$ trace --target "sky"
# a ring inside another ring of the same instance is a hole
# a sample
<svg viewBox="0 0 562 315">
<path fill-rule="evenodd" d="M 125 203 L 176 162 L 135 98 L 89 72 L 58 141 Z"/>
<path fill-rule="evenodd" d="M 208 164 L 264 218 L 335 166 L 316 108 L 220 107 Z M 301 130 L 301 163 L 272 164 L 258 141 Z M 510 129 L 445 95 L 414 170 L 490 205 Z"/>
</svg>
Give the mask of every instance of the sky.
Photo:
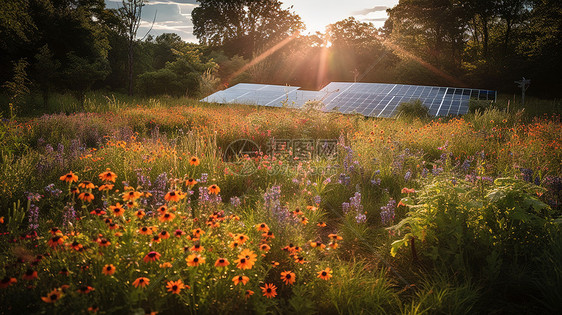
<svg viewBox="0 0 562 315">
<path fill-rule="evenodd" d="M 292 11 L 299 15 L 308 28 L 304 33 L 324 32 L 326 25 L 336 22 L 351 16 L 363 22 L 371 22 L 377 27 L 382 27 L 387 17 L 386 9 L 397 4 L 399 0 L 281 0 L 284 8 L 292 7 Z M 142 10 L 142 21 L 136 36 L 140 38 L 144 37 L 150 29 L 150 35 L 157 36 L 164 33 L 176 33 L 184 40 L 190 42 L 198 42 L 192 31 L 191 12 L 197 5 L 197 0 L 150 0 Z M 115 8 L 121 6 L 121 0 L 105 0 L 108 8 Z"/>
</svg>

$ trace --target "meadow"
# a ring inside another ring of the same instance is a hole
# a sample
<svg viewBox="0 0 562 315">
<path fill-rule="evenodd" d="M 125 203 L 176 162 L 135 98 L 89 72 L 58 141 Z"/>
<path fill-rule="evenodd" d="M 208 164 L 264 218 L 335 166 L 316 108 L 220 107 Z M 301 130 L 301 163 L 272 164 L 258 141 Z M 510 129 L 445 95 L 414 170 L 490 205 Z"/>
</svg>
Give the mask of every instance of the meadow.
<svg viewBox="0 0 562 315">
<path fill-rule="evenodd" d="M 24 118 L 4 119 L 0 127 L 0 262 L 0 313 L 222 314 L 226 313 L 379 314 L 560 313 L 562 296 L 562 140 L 560 114 L 537 115 L 505 103 L 460 117 L 382 119 L 298 109 L 208 104 L 186 99 L 126 99 L 93 95 L 81 107 L 62 97 L 56 113 Z M 224 153 L 241 139 L 262 151 L 247 150 L 233 157 Z"/>
</svg>

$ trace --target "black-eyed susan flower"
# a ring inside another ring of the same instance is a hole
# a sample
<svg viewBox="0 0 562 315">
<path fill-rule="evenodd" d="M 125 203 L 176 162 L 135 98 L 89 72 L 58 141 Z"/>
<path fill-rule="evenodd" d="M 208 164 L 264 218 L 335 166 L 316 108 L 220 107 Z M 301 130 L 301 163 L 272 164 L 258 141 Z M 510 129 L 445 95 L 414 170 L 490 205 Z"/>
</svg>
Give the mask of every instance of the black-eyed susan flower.
<svg viewBox="0 0 562 315">
<path fill-rule="evenodd" d="M 48 244 L 51 248 L 55 249 L 56 248 L 60 245 L 64 244 L 64 237 L 59 235 L 55 235 L 57 236 L 54 236 L 48 240 Z"/>
<path fill-rule="evenodd" d="M 84 285 L 82 287 L 81 285 L 77 291 L 80 293 L 84 294 L 91 293 L 89 292 L 96 290 L 93 287 Z"/>
<path fill-rule="evenodd" d="M 318 248 L 323 249 L 327 246 L 325 245 L 320 242 L 316 242 L 318 241 L 314 242 L 310 242 L 309 245 L 313 248 Z"/>
<path fill-rule="evenodd" d="M 201 163 L 200 162 L 199 158 L 198 158 L 194 156 L 190 158 L 189 163 L 192 166 L 197 166 Z"/>
<path fill-rule="evenodd" d="M 54 303 L 58 301 L 62 296 L 62 292 L 57 289 L 54 289 L 45 296 L 40 299 L 47 303 Z"/>
<path fill-rule="evenodd" d="M 261 244 L 260 247 L 259 247 L 261 251 L 266 252 L 270 251 L 271 247 L 267 244 Z"/>
<path fill-rule="evenodd" d="M 157 260 L 161 257 L 161 254 L 155 251 L 150 251 L 143 259 L 143 261 L 146 263 L 153 262 Z"/>
<path fill-rule="evenodd" d="M 158 266 L 161 268 L 172 268 L 172 264 L 169 262 L 165 262 L 163 263 L 162 263 Z"/>
<path fill-rule="evenodd" d="M 269 232 L 262 233 L 262 237 L 264 237 L 266 239 L 274 239 L 275 237 L 273 232 L 271 231 L 267 231 Z"/>
<path fill-rule="evenodd" d="M 235 276 L 232 280 L 234 283 L 234 285 L 239 285 L 237 284 L 242 283 L 244 285 L 249 281 L 249 277 L 242 275 L 238 275 L 240 276 Z"/>
<path fill-rule="evenodd" d="M 22 277 L 24 280 L 28 280 L 29 281 L 37 279 L 38 277 L 37 271 L 35 271 L 31 269 L 27 269 L 27 270 Z"/>
<path fill-rule="evenodd" d="M 267 224 L 265 223 L 261 223 L 256 225 L 257 230 L 265 233 L 269 232 L 269 228 Z"/>
<path fill-rule="evenodd" d="M 152 242 L 157 243 L 161 242 L 161 240 L 159 236 L 158 235 L 154 235 L 152 241 Z"/>
<path fill-rule="evenodd" d="M 88 192 L 82 192 L 84 193 L 80 193 L 78 197 L 81 200 L 87 202 L 92 202 L 90 201 L 94 200 L 94 195 Z"/>
<path fill-rule="evenodd" d="M 79 181 L 78 180 L 78 176 L 76 175 L 71 171 L 70 172 L 60 177 L 60 180 L 63 181 L 70 183 Z"/>
<path fill-rule="evenodd" d="M 91 214 L 99 216 L 104 215 L 107 213 L 103 210 L 99 208 L 97 208 L 93 210 L 89 213 Z"/>
<path fill-rule="evenodd" d="M 128 200 L 130 201 L 127 201 L 125 205 L 130 209 L 138 206 L 138 203 L 137 202 L 133 200 Z"/>
<path fill-rule="evenodd" d="M 186 259 L 187 265 L 190 266 L 195 267 L 200 265 L 201 264 L 205 263 L 205 257 L 203 257 L 198 254 L 190 254 Z"/>
<path fill-rule="evenodd" d="M 173 294 L 178 294 L 182 291 L 181 290 L 187 287 L 188 290 L 190 286 L 186 286 L 180 278 L 179 280 L 175 281 L 168 281 L 166 287 L 168 290 L 168 292 L 170 292 Z"/>
<path fill-rule="evenodd" d="M 173 220 L 176 217 L 174 213 L 168 212 L 169 213 L 164 213 L 164 214 L 159 216 L 159 221 L 164 222 L 169 222 Z"/>
<path fill-rule="evenodd" d="M 215 194 L 215 195 L 219 193 L 220 193 L 220 189 L 218 185 L 214 184 L 208 187 L 208 193 L 211 194 Z"/>
<path fill-rule="evenodd" d="M 215 263 L 215 267 L 225 267 L 229 265 L 230 264 L 229 261 L 225 258 L 218 258 Z"/>
<path fill-rule="evenodd" d="M 49 230 L 49 231 L 50 234 L 55 235 L 62 235 L 62 231 L 58 228 L 56 227 L 54 227 Z"/>
<path fill-rule="evenodd" d="M 166 239 L 170 238 L 170 233 L 169 233 L 165 230 L 164 230 L 159 233 L 159 237 L 162 239 Z"/>
<path fill-rule="evenodd" d="M 140 287 L 143 288 L 149 285 L 150 281 L 151 280 L 145 277 L 140 277 L 133 281 L 132 285 L 136 288 Z"/>
<path fill-rule="evenodd" d="M 90 189 L 94 189 L 95 187 L 95 186 L 92 182 L 88 181 L 83 181 L 77 186 L 80 188 Z"/>
<path fill-rule="evenodd" d="M 135 212 L 135 216 L 140 219 L 141 219 L 147 214 L 142 210 L 138 210 Z"/>
<path fill-rule="evenodd" d="M 281 279 L 284 283 L 288 285 L 292 285 L 296 280 L 296 274 L 290 271 L 284 271 L 282 272 L 281 273 Z"/>
<path fill-rule="evenodd" d="M 13 277 L 6 276 L 1 280 L 0 281 L 0 288 L 6 288 L 16 283 L 17 283 L 17 279 Z"/>
<path fill-rule="evenodd" d="M 120 203 L 118 203 L 114 206 L 109 206 L 110 209 L 112 214 L 117 217 L 123 216 L 125 210 Z"/>
<path fill-rule="evenodd" d="M 317 277 L 323 280 L 329 280 L 332 276 L 332 270 L 329 268 L 324 268 L 326 269 L 317 272 L 318 276 Z"/>
<path fill-rule="evenodd" d="M 189 250 L 193 252 L 193 251 L 195 252 L 199 252 L 204 250 L 204 247 L 199 244 L 194 244 Z"/>
<path fill-rule="evenodd" d="M 101 238 L 100 240 L 98 237 L 97 242 L 98 243 L 100 247 L 107 247 L 111 245 L 111 242 L 105 238 Z"/>
<path fill-rule="evenodd" d="M 165 214 L 167 212 L 168 208 L 166 205 L 163 205 L 161 206 L 157 209 L 157 212 L 160 214 Z"/>
<path fill-rule="evenodd" d="M 279 266 L 279 262 L 275 261 L 272 261 L 271 264 L 272 267 L 274 268 L 278 266 Z"/>
<path fill-rule="evenodd" d="M 251 297 L 254 293 L 254 291 L 250 290 L 246 290 L 245 293 L 245 299 L 247 299 Z"/>
<path fill-rule="evenodd" d="M 201 230 L 203 229 L 197 228 L 193 230 L 192 229 L 192 233 L 194 238 L 198 238 L 203 234 L 205 234 L 205 231 Z"/>
<path fill-rule="evenodd" d="M 114 230 L 119 229 L 119 225 L 113 222 L 109 224 L 108 225 L 108 226 L 110 230 Z"/>
<path fill-rule="evenodd" d="M 303 225 L 307 225 L 309 222 L 308 218 L 304 217 L 301 218 L 301 222 Z"/>
<path fill-rule="evenodd" d="M 115 273 L 116 269 L 114 265 L 112 264 L 106 264 L 102 269 L 102 273 L 106 275 L 113 275 Z"/>
<path fill-rule="evenodd" d="M 197 181 L 194 179 L 191 178 L 186 181 L 186 185 L 191 188 L 192 187 L 197 184 Z"/>
<path fill-rule="evenodd" d="M 244 270 L 247 269 L 252 269 L 254 262 L 253 262 L 248 259 L 244 257 L 240 258 L 239 258 L 236 260 L 237 268 Z"/>
<path fill-rule="evenodd" d="M 112 184 L 102 184 L 104 185 L 99 186 L 98 190 L 101 191 L 109 191 L 109 190 L 113 189 L 114 185 Z"/>
<path fill-rule="evenodd" d="M 88 308 L 87 310 L 92 313 L 97 313 L 99 311 L 99 307 L 97 305 L 93 305 L 89 307 Z"/>
<path fill-rule="evenodd" d="M 229 247 L 232 248 L 239 248 L 237 247 L 241 244 L 237 241 L 233 241 L 229 243 Z"/>
<path fill-rule="evenodd" d="M 137 191 L 128 191 L 122 195 L 123 200 L 126 201 L 134 201 L 141 197 L 142 195 L 142 193 Z"/>
<path fill-rule="evenodd" d="M 80 191 L 78 187 L 71 187 L 70 192 L 75 195 L 80 193 Z"/>
<path fill-rule="evenodd" d="M 149 235 L 153 233 L 151 232 L 153 232 L 151 228 L 147 227 L 142 227 L 138 230 L 139 234 L 144 235 Z"/>
<path fill-rule="evenodd" d="M 115 182 L 117 177 L 117 175 L 108 168 L 105 172 L 103 172 L 100 174 L 99 175 L 100 180 L 104 181 L 108 181 Z"/>
<path fill-rule="evenodd" d="M 180 229 L 176 229 L 175 233 L 174 231 L 174 236 L 179 238 L 180 237 L 186 234 L 185 233 L 185 232 Z"/>
<path fill-rule="evenodd" d="M 329 243 L 328 246 L 332 248 L 333 249 L 337 249 L 339 245 L 336 241 L 333 241 Z"/>
<path fill-rule="evenodd" d="M 173 202 L 177 202 L 182 199 L 183 199 L 184 196 L 178 191 L 170 191 L 172 192 L 168 192 L 164 197 L 165 200 L 169 202 L 171 201 Z"/>
<path fill-rule="evenodd" d="M 317 225 L 319 227 L 326 227 L 327 226 L 325 222 L 318 222 Z"/>
<path fill-rule="evenodd" d="M 234 239 L 238 241 L 240 244 L 244 244 L 249 238 L 247 235 L 243 234 L 236 234 L 234 237 Z"/>
<path fill-rule="evenodd" d="M 276 296 L 277 294 L 276 289 L 277 291 L 277 287 L 273 284 L 265 284 L 265 286 L 263 287 L 259 287 L 262 289 L 263 295 L 264 296 L 267 298 L 272 298 Z"/>
<path fill-rule="evenodd" d="M 344 239 L 342 237 L 337 235 L 338 234 L 330 234 L 327 236 L 333 240 L 340 240 Z"/>
</svg>

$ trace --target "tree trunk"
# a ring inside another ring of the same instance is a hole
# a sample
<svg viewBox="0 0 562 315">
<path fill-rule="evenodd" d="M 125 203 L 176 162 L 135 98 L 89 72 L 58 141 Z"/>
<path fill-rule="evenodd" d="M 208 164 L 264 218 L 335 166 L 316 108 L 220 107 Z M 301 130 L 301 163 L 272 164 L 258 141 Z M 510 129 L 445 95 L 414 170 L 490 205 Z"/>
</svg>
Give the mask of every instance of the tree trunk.
<svg viewBox="0 0 562 315">
<path fill-rule="evenodd" d="M 133 40 L 131 39 L 129 40 L 128 55 L 128 94 L 129 96 L 133 96 L 133 65 L 134 59 L 133 61 L 134 56 L 133 51 Z"/>
</svg>

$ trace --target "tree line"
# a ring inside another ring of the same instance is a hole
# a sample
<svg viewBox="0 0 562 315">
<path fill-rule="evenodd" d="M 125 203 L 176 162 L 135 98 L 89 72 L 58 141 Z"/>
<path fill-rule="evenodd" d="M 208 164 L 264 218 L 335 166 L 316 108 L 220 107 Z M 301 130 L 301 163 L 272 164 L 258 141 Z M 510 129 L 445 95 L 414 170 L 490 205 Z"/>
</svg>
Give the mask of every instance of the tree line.
<svg viewBox="0 0 562 315">
<path fill-rule="evenodd" d="M 295 85 L 316 90 L 331 81 L 387 82 L 430 85 L 463 86 L 494 89 L 509 93 L 517 91 L 513 81 L 524 76 L 533 80 L 529 93 L 549 97 L 560 96 L 562 89 L 559 73 L 562 69 L 562 2 L 554 0 L 402 0 L 394 7 L 387 10 L 389 18 L 381 29 L 351 17 L 329 25 L 324 33 L 302 35 L 305 25 L 292 8 L 283 9 L 279 0 L 201 0 L 192 13 L 193 31 L 200 43 L 187 43 L 175 34 L 141 37 L 137 33 L 144 0 L 123 0 L 120 9 L 108 9 L 103 0 L 12 0 L 0 2 L 0 79 L 3 93 L 14 103 L 27 92 L 42 95 L 43 104 L 28 104 L 28 106 L 45 106 L 53 92 L 71 92 L 81 101 L 88 90 L 102 90 L 151 96 L 163 95 L 199 97 L 238 82 L 252 82 Z"/>
</svg>

